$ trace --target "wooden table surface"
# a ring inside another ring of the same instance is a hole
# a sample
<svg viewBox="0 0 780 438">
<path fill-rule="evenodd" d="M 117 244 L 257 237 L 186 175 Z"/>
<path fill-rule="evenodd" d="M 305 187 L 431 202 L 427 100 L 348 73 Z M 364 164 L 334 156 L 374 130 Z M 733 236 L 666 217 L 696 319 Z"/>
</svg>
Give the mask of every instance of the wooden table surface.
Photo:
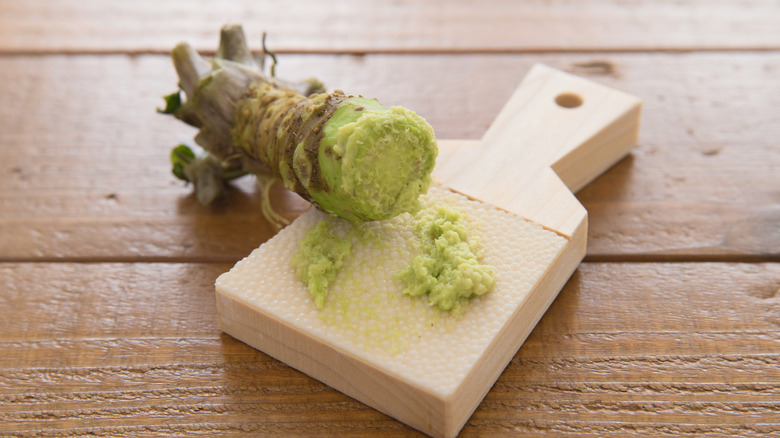
<svg viewBox="0 0 780 438">
<path fill-rule="evenodd" d="M 769 436 L 780 431 L 780 2 L 764 0 L 692 1 L 618 0 L 347 1 L 202 1 L 0 0 L 0 413 L 0 436 L 365 436 L 418 436 L 417 432 L 218 331 L 213 284 L 217 276 L 274 234 L 260 214 L 259 196 L 251 179 L 240 180 L 217 208 L 202 208 L 183 184 L 171 175 L 167 153 L 179 142 L 190 142 L 195 130 L 155 112 L 177 80 L 167 54 L 175 43 L 185 39 L 207 54 L 214 52 L 222 23 L 242 22 L 255 49 L 264 30 L 279 59 L 277 75 L 292 79 L 319 76 L 327 85 L 413 108 L 431 122 L 441 139 L 478 139 L 533 63 L 540 62 L 637 95 L 645 101 L 640 142 L 633 153 L 577 194 L 590 214 L 589 254 L 462 431 L 462 436 L 627 436 Z M 309 208 L 295 196 L 276 187 L 273 203 L 290 219 Z"/>
</svg>

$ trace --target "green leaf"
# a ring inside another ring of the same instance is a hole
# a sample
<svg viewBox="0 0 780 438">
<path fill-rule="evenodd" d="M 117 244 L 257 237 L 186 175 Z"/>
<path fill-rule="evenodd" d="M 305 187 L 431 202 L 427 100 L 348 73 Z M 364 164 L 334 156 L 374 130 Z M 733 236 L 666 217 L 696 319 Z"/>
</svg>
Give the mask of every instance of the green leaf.
<svg viewBox="0 0 780 438">
<path fill-rule="evenodd" d="M 172 173 L 179 179 L 189 182 L 189 180 L 185 174 L 184 168 L 195 160 L 196 156 L 193 150 L 184 144 L 180 144 L 173 149 L 171 153 L 171 161 L 173 165 Z"/>
<path fill-rule="evenodd" d="M 164 96 L 163 99 L 165 100 L 166 104 L 165 108 L 161 110 L 158 107 L 157 112 L 165 114 L 173 114 L 182 106 L 180 91 L 177 91 L 169 95 Z"/>
</svg>

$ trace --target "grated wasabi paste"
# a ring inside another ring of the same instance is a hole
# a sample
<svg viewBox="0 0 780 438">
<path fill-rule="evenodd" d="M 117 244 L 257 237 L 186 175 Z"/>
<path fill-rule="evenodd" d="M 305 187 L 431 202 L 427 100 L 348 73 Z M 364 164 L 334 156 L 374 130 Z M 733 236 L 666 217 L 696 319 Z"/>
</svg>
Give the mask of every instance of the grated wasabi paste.
<svg viewBox="0 0 780 438">
<path fill-rule="evenodd" d="M 470 297 L 484 295 L 492 289 L 495 283 L 495 274 L 491 266 L 480 264 L 476 251 L 477 242 L 469 239 L 466 224 L 458 210 L 445 206 L 423 210 L 417 217 L 415 226 L 422 252 L 411 260 L 410 264 L 397 275 L 404 287 L 402 293 L 412 296 L 427 296 L 430 303 L 444 310 L 452 310 Z"/>
</svg>

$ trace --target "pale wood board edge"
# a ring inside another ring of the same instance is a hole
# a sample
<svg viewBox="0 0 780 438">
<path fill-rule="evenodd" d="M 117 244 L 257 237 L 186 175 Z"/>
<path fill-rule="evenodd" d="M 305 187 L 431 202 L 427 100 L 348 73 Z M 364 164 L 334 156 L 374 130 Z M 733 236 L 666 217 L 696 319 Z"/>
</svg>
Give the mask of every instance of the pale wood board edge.
<svg viewBox="0 0 780 438">
<path fill-rule="evenodd" d="M 592 142 L 597 146 L 590 148 L 584 147 L 561 157 L 550 166 L 561 179 L 571 192 L 576 193 L 606 171 L 631 152 L 638 142 L 641 119 L 642 101 L 631 96 L 626 97 L 635 99 L 634 104 L 616 121 L 609 132 L 602 131 L 596 136 L 590 139 L 588 143 Z"/>
<path fill-rule="evenodd" d="M 414 428 L 431 435 L 439 435 L 446 428 L 442 422 L 446 419 L 446 400 L 394 375 L 381 371 L 353 356 L 313 337 L 245 303 L 240 299 L 217 289 L 217 306 L 219 318 L 219 329 L 241 341 L 353 398 L 358 400 Z"/>
</svg>

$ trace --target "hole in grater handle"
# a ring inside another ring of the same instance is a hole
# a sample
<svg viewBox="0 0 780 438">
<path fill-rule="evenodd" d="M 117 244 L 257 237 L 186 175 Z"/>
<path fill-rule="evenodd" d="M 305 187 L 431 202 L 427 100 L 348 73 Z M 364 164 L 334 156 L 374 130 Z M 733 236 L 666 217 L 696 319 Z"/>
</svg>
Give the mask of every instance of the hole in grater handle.
<svg viewBox="0 0 780 438">
<path fill-rule="evenodd" d="M 578 94 L 570 92 L 564 92 L 555 97 L 555 102 L 560 106 L 566 108 L 576 108 L 582 105 L 584 101 Z"/>
</svg>

